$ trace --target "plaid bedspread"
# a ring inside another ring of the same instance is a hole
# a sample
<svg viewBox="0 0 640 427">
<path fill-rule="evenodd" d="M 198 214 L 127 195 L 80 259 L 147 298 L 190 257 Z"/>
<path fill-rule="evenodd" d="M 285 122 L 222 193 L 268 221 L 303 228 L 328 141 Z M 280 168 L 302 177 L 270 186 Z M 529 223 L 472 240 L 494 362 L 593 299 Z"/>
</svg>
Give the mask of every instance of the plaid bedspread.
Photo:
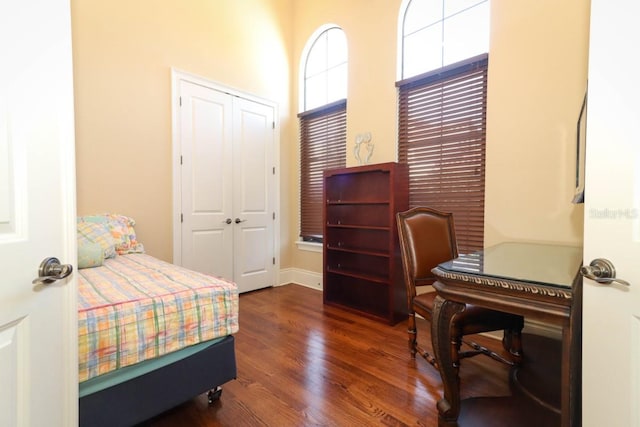
<svg viewBox="0 0 640 427">
<path fill-rule="evenodd" d="M 238 291 L 235 284 L 164 262 L 146 254 L 128 254 L 105 260 L 103 266 L 79 270 L 79 382 L 114 370 L 175 351 L 200 342 L 232 334 L 238 331 Z"/>
</svg>

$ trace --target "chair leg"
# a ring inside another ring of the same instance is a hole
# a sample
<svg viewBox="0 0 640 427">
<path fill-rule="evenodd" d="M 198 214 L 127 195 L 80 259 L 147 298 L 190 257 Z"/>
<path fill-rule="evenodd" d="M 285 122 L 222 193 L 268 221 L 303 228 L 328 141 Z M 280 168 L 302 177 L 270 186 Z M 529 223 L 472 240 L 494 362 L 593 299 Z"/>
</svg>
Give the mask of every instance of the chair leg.
<svg viewBox="0 0 640 427">
<path fill-rule="evenodd" d="M 419 354 L 425 359 L 428 363 L 437 368 L 438 366 L 437 360 L 436 360 L 434 356 L 433 356 L 425 350 L 422 349 L 418 346 L 417 345 Z"/>
<path fill-rule="evenodd" d="M 415 313 L 411 312 L 408 317 L 408 344 L 410 353 L 412 358 L 415 358 L 416 353 L 417 335 Z"/>
<path fill-rule="evenodd" d="M 423 357 L 427 362 L 436 367 L 437 367 L 437 363 L 435 358 L 429 353 L 420 346 L 417 341 L 417 330 L 415 316 L 415 312 L 410 312 L 408 318 L 408 345 L 410 353 L 412 358 L 415 359 L 416 353 Z"/>
</svg>

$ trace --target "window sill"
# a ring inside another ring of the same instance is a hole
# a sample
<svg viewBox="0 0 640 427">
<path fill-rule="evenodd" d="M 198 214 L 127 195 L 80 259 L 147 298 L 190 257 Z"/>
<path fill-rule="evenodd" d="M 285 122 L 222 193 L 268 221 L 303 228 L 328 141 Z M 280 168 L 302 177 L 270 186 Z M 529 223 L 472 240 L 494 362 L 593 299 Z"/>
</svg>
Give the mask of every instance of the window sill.
<svg viewBox="0 0 640 427">
<path fill-rule="evenodd" d="M 312 252 L 322 253 L 323 249 L 323 245 L 322 243 L 314 242 L 308 242 L 299 240 L 295 242 L 298 249 L 301 250 Z"/>
</svg>

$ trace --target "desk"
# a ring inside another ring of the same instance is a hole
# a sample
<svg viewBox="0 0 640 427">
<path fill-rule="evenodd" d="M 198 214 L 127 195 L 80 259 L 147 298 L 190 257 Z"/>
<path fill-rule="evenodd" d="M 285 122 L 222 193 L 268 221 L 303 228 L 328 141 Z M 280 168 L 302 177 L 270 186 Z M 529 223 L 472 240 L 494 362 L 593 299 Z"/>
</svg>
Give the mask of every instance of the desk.
<svg viewBox="0 0 640 427">
<path fill-rule="evenodd" d="M 443 382 L 444 396 L 437 404 L 439 416 L 439 426 L 458 426 L 458 415 L 478 408 L 478 401 L 460 400 L 459 379 L 459 367 L 453 357 L 456 345 L 452 343 L 450 326 L 454 316 L 464 310 L 466 304 L 472 304 L 523 316 L 559 326 L 562 332 L 560 367 L 560 393 L 559 424 L 563 427 L 580 426 L 580 367 L 582 281 L 578 272 L 582 259 L 582 249 L 578 247 L 527 243 L 503 243 L 472 254 L 462 255 L 455 259 L 441 264 L 432 271 L 437 278 L 434 287 L 438 294 L 435 301 L 432 323 L 432 336 L 434 352 L 439 362 L 439 369 Z M 504 425 L 527 425 L 527 419 L 507 421 Z M 530 419 L 532 414 L 521 410 L 518 414 Z M 502 398 L 501 404 L 514 406 L 508 399 Z M 525 364 L 527 358 L 526 341 L 523 347 Z"/>
</svg>

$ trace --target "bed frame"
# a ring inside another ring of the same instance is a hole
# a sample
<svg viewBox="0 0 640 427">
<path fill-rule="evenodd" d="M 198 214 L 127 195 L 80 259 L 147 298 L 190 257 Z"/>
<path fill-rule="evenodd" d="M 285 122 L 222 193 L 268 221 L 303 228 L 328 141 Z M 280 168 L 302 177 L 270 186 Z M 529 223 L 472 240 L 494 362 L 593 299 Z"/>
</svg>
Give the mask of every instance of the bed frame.
<svg viewBox="0 0 640 427">
<path fill-rule="evenodd" d="M 237 372 L 235 356 L 234 336 L 228 336 L 222 340 L 190 356 L 150 372 L 92 394 L 87 395 L 79 399 L 79 427 L 129 427 L 146 420 L 209 390 L 210 401 L 219 395 L 221 385 L 236 378 Z"/>
</svg>

